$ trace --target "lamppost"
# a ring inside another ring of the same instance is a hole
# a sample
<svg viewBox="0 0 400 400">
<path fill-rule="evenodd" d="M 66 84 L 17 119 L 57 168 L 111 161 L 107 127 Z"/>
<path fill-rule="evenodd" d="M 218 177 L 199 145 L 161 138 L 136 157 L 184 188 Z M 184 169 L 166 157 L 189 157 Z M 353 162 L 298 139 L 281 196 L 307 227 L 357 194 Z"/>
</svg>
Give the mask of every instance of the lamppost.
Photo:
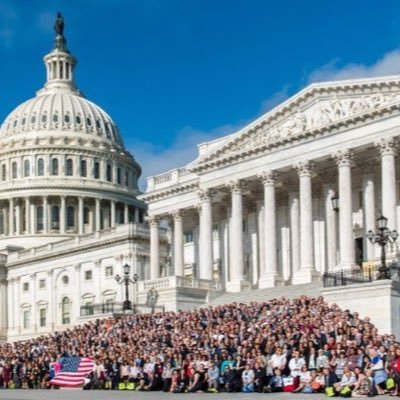
<svg viewBox="0 0 400 400">
<path fill-rule="evenodd" d="M 393 243 L 397 240 L 399 233 L 395 230 L 390 231 L 387 227 L 387 223 L 388 219 L 382 215 L 377 219 L 378 228 L 379 232 L 375 233 L 371 230 L 368 231 L 367 236 L 368 240 L 372 243 L 381 246 L 381 264 L 379 268 L 379 273 L 377 279 L 390 279 L 390 275 L 389 270 L 386 264 L 386 245 L 389 243 Z"/>
<path fill-rule="evenodd" d="M 123 271 L 124 273 L 122 278 L 118 273 L 115 277 L 116 282 L 121 285 L 124 284 L 125 286 L 125 300 L 123 303 L 123 311 L 130 310 L 132 309 L 132 304 L 130 300 L 129 299 L 129 283 L 137 284 L 136 283 L 139 277 L 135 272 L 132 279 L 129 275 L 130 275 L 130 265 L 126 264 L 123 267 Z"/>
<path fill-rule="evenodd" d="M 147 303 L 151 308 L 151 312 L 154 313 L 155 306 L 157 302 L 158 298 L 158 294 L 157 290 L 153 288 L 150 289 L 147 294 Z"/>
</svg>

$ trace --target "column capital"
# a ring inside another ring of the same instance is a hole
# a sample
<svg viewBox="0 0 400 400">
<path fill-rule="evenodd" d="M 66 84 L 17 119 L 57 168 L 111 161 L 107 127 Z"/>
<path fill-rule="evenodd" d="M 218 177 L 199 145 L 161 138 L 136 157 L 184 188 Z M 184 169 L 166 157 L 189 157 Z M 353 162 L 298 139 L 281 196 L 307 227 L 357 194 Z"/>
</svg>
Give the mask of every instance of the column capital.
<svg viewBox="0 0 400 400">
<path fill-rule="evenodd" d="M 389 138 L 383 138 L 378 141 L 375 142 L 375 146 L 377 147 L 379 151 L 381 156 L 387 155 L 391 155 L 396 156 L 397 154 L 397 149 L 399 142 L 397 138 L 391 137 Z"/>
<path fill-rule="evenodd" d="M 353 167 L 354 165 L 353 161 L 354 153 L 349 149 L 343 149 L 345 150 L 340 150 L 332 154 L 332 157 L 335 161 L 338 167 Z"/>
<path fill-rule="evenodd" d="M 151 226 L 158 226 L 159 222 L 159 217 L 155 215 L 148 215 L 146 218 L 146 220 L 149 224 Z"/>
<path fill-rule="evenodd" d="M 215 193 L 215 192 L 213 189 L 209 188 L 200 188 L 197 192 L 197 194 L 201 202 L 207 201 L 211 201 L 212 198 Z"/>
<path fill-rule="evenodd" d="M 277 175 L 275 171 L 271 170 L 267 170 L 262 172 L 257 175 L 261 180 L 264 186 L 269 185 L 274 185 L 276 181 L 277 177 Z"/>
<path fill-rule="evenodd" d="M 299 177 L 306 176 L 312 176 L 314 172 L 315 166 L 313 162 L 309 160 L 305 161 L 296 163 L 298 164 L 293 165 L 293 169 L 298 173 Z"/>
<path fill-rule="evenodd" d="M 224 185 L 230 190 L 232 194 L 236 193 L 237 194 L 242 194 L 243 184 L 240 180 L 233 180 Z"/>
<path fill-rule="evenodd" d="M 183 215 L 182 214 L 182 210 L 180 209 L 175 209 L 177 210 L 173 210 L 170 214 L 175 222 L 176 221 L 182 220 Z"/>
</svg>

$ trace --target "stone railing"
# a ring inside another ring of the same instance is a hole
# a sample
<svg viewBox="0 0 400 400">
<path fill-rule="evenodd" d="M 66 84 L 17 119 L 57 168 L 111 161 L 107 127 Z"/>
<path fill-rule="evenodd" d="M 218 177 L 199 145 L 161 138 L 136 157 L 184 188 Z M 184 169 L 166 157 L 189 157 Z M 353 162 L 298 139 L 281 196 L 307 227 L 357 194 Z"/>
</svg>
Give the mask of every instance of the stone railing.
<svg viewBox="0 0 400 400">
<path fill-rule="evenodd" d="M 147 178 L 147 192 L 158 189 L 163 188 L 183 182 L 187 181 L 196 177 L 196 175 L 192 173 L 186 168 L 178 168 L 169 171 L 165 173 Z"/>
<path fill-rule="evenodd" d="M 189 277 L 173 276 L 167 276 L 169 277 L 158 278 L 158 279 L 142 281 L 138 282 L 138 292 L 146 292 L 153 288 L 155 289 L 170 288 L 184 287 L 185 288 L 195 288 L 207 290 L 219 290 L 219 282 L 212 280 L 201 279 Z"/>
</svg>

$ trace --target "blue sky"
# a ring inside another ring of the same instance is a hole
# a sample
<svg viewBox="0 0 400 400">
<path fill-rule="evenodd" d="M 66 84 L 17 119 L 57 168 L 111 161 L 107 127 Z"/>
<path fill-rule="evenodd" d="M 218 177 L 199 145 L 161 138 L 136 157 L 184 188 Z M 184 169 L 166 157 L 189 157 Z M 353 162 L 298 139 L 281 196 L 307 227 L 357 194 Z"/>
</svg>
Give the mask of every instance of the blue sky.
<svg viewBox="0 0 400 400">
<path fill-rule="evenodd" d="M 79 60 L 75 75 L 77 84 L 87 97 L 105 109 L 119 126 L 127 147 L 142 165 L 144 177 L 183 165 L 196 156 L 196 144 L 234 131 L 313 81 L 394 74 L 400 73 L 400 2 L 396 0 L 338 0 L 334 1 L 294 0 L 289 1 L 239 0 L 0 0 L 0 117 L 1 121 L 17 105 L 33 95 L 44 83 L 45 73 L 41 58 L 52 48 L 54 19 L 57 10 L 64 14 L 69 49 Z"/>
</svg>

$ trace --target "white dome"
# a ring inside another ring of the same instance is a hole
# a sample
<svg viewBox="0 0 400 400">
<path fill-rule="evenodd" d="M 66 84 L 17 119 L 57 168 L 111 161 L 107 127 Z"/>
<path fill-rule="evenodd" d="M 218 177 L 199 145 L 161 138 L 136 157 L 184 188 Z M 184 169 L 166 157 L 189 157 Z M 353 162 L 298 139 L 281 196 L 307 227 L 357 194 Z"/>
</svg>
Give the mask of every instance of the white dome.
<svg viewBox="0 0 400 400">
<path fill-rule="evenodd" d="M 0 138 L 4 138 L 32 132 L 48 131 L 52 132 L 63 131 L 68 131 L 93 135 L 105 139 L 118 147 L 123 148 L 123 142 L 120 136 L 117 128 L 109 115 L 98 106 L 77 94 L 71 92 L 61 92 L 55 93 L 39 94 L 37 97 L 30 99 L 23 103 L 8 115 L 1 127 L 0 132 Z"/>
</svg>

